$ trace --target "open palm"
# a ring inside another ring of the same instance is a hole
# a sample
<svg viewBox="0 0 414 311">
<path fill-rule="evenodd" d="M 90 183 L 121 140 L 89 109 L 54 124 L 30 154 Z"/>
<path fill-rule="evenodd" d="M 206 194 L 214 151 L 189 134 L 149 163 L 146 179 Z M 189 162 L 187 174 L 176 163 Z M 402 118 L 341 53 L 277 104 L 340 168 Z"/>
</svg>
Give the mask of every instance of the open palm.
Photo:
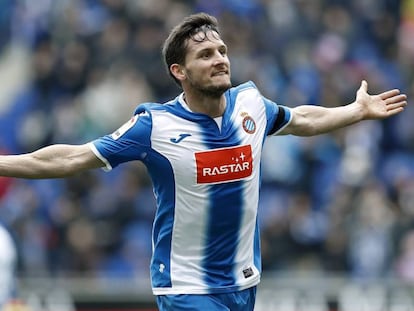
<svg viewBox="0 0 414 311">
<path fill-rule="evenodd" d="M 363 80 L 360 87 L 357 92 L 356 97 L 356 103 L 360 104 L 364 112 L 364 119 L 380 119 L 388 117 L 402 112 L 407 104 L 407 98 L 405 94 L 401 94 L 400 90 L 396 89 L 390 90 L 377 95 L 371 95 L 367 93 L 368 87 L 367 81 Z"/>
</svg>

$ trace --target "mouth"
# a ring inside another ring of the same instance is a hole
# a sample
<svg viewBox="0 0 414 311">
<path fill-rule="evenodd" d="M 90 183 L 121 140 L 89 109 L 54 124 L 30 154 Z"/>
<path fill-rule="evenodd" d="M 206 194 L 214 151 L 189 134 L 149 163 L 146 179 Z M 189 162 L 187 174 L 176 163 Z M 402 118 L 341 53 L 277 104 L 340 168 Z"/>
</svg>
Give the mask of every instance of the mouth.
<svg viewBox="0 0 414 311">
<path fill-rule="evenodd" d="M 221 76 L 228 75 L 228 71 L 226 70 L 219 70 L 221 71 L 214 72 L 212 75 L 213 77 L 216 76 Z"/>
</svg>

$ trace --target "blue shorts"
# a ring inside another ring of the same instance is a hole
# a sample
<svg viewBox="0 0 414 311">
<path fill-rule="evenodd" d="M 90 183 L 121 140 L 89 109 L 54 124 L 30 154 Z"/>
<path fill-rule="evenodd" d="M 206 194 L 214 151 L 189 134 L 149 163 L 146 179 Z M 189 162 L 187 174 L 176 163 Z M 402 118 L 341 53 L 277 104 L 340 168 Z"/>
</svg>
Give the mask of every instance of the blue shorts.
<svg viewBox="0 0 414 311">
<path fill-rule="evenodd" d="M 251 288 L 236 292 L 221 294 L 209 294 L 197 295 L 191 294 L 169 295 L 161 295 L 156 297 L 157 304 L 160 311 L 239 311 L 253 311 L 256 298 L 256 286 Z"/>
</svg>

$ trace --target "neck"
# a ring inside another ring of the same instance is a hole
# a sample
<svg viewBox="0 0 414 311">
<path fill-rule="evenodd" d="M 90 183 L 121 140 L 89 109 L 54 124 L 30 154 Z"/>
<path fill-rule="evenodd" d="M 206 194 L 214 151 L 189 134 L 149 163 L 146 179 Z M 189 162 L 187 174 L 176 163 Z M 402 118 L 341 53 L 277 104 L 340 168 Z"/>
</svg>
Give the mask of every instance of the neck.
<svg viewBox="0 0 414 311">
<path fill-rule="evenodd" d="M 214 118 L 222 116 L 225 110 L 226 104 L 226 100 L 224 94 L 218 97 L 208 96 L 200 94 L 195 94 L 191 92 L 184 92 L 184 99 L 191 111 L 198 113 L 202 113 Z"/>
</svg>

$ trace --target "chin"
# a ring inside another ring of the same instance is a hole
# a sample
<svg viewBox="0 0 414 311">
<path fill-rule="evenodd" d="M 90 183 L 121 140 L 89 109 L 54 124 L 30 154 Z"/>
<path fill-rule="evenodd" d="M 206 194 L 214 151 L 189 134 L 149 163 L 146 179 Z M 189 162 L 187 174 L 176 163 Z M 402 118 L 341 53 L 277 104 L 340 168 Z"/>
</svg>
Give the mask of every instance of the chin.
<svg viewBox="0 0 414 311">
<path fill-rule="evenodd" d="M 215 87 L 217 90 L 221 90 L 223 93 L 232 87 L 231 83 L 229 82 L 225 83 L 222 83 L 215 86 Z"/>
<path fill-rule="evenodd" d="M 223 89 L 225 91 L 232 87 L 231 81 L 229 80 L 227 80 L 220 83 L 217 83 L 215 87 L 218 89 Z"/>
<path fill-rule="evenodd" d="M 203 94 L 209 97 L 215 97 L 213 98 L 221 97 L 227 90 L 231 88 L 231 84 L 219 84 L 221 85 L 216 85 L 204 88 L 205 89 L 201 90 Z"/>
</svg>

